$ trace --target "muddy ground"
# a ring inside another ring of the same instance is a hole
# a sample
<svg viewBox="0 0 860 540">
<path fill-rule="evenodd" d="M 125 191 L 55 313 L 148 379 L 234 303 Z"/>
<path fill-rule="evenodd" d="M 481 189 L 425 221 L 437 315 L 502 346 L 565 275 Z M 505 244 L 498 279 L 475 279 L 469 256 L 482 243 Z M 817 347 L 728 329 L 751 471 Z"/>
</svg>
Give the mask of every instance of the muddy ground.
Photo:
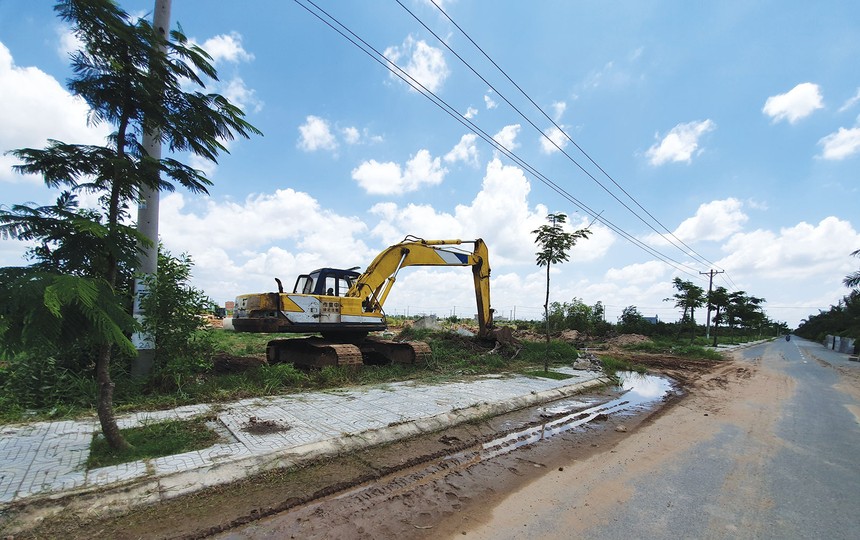
<svg viewBox="0 0 860 540">
<path fill-rule="evenodd" d="M 644 424 L 651 423 L 694 393 L 727 384 L 728 379 L 747 376 L 727 360 L 719 363 L 617 351 L 613 353 L 649 367 L 650 372 L 666 374 L 677 381 L 677 388 L 662 406 L 639 410 L 635 414 L 608 418 L 557 436 L 545 443 L 530 445 L 486 461 L 476 458 L 476 447 L 501 435 L 547 421 L 536 407 L 455 427 L 440 432 L 331 459 L 296 470 L 275 471 L 243 481 L 94 522 L 82 522 L 72 515 L 60 516 L 36 530 L 13 538 L 117 539 L 160 538 L 433 538 L 456 533 L 459 523 L 473 519 L 506 495 L 523 487 L 541 476 L 610 451 Z M 612 388 L 582 396 L 583 400 L 609 400 L 619 393 Z"/>
</svg>

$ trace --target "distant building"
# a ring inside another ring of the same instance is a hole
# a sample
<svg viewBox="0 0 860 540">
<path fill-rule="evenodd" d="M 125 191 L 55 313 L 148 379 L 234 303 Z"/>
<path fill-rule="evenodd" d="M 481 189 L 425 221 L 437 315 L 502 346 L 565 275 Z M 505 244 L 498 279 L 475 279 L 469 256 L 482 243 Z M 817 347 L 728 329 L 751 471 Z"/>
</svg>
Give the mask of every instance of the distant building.
<svg viewBox="0 0 860 540">
<path fill-rule="evenodd" d="M 224 306 L 225 312 L 225 316 L 231 318 L 233 317 L 235 306 L 235 302 L 233 301 L 226 301 Z"/>
<path fill-rule="evenodd" d="M 643 317 L 643 320 L 649 323 L 653 324 L 657 324 L 659 321 L 659 317 L 655 315 L 654 317 Z"/>
</svg>

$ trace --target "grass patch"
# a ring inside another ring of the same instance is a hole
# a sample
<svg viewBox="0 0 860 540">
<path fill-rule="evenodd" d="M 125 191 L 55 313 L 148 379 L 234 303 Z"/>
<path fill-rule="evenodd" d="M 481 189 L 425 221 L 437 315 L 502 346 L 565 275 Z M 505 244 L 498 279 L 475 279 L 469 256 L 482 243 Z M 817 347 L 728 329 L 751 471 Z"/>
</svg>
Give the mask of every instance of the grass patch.
<svg viewBox="0 0 860 540">
<path fill-rule="evenodd" d="M 634 371 L 641 374 L 646 373 L 647 369 L 646 367 L 640 364 L 635 364 L 623 359 L 611 356 L 603 355 L 600 358 L 604 371 L 608 374 L 613 375 L 620 371 Z"/>
<path fill-rule="evenodd" d="M 688 341 L 679 341 L 668 339 L 654 339 L 624 346 L 625 349 L 632 351 L 655 354 L 665 354 L 687 358 L 696 359 L 721 360 L 722 357 L 719 352 L 704 346 L 689 343 Z"/>
<path fill-rule="evenodd" d="M 533 370 L 523 372 L 523 374 L 528 376 L 542 378 L 547 378 L 555 380 L 563 380 L 567 379 L 572 378 L 572 375 L 551 371 Z"/>
<path fill-rule="evenodd" d="M 691 358 L 713 360 L 722 360 L 723 358 L 721 354 L 715 350 L 697 345 L 676 345 L 672 350 L 673 354 L 687 358 Z"/>
<path fill-rule="evenodd" d="M 205 421 L 201 418 L 187 420 L 177 420 L 148 424 L 140 427 L 121 430 L 122 434 L 132 447 L 124 451 L 112 450 L 99 432 L 94 436 L 86 466 L 88 470 L 113 465 L 147 459 L 179 454 L 186 452 L 207 448 L 217 442 L 219 436 L 205 425 Z"/>
</svg>

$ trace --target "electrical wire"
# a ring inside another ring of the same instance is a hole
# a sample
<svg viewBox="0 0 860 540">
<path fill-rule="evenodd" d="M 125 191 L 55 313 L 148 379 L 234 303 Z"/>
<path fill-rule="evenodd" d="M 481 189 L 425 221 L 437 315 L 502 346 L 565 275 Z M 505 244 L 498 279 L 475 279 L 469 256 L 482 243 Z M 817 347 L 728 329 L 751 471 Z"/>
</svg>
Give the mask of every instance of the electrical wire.
<svg viewBox="0 0 860 540">
<path fill-rule="evenodd" d="M 553 140 L 491 83 L 474 69 L 471 65 L 444 40 L 430 28 L 411 10 L 403 4 L 401 0 L 395 0 L 398 4 L 429 32 L 483 82 L 487 85 L 528 123 L 593 181 L 644 224 L 675 247 L 684 252 L 675 240 L 688 250 L 686 254 L 709 266 L 717 266 L 681 240 L 646 209 L 610 175 L 554 120 L 508 75 L 506 71 L 497 64 L 474 39 L 433 0 L 429 0 L 484 56 L 557 130 L 605 176 L 669 235 L 671 239 L 657 229 L 617 196 Z"/>
<path fill-rule="evenodd" d="M 447 114 L 459 122 L 561 196 L 604 225 L 643 250 L 679 271 L 700 280 L 697 270 L 660 252 L 631 235 L 577 199 L 513 152 L 499 143 L 491 136 L 470 120 L 465 118 L 445 101 L 414 78 L 396 64 L 388 59 L 378 50 L 368 43 L 336 18 L 311 0 L 293 0 L 297 4 L 347 40 L 433 103 Z M 302 2 L 309 4 L 319 12 L 313 10 Z"/>
</svg>

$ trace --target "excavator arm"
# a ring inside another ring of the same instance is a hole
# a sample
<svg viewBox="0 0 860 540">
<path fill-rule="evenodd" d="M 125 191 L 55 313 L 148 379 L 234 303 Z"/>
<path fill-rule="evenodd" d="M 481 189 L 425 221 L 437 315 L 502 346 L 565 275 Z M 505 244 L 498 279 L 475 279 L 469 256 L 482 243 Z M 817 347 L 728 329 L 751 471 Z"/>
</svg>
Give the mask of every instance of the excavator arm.
<svg viewBox="0 0 860 540">
<path fill-rule="evenodd" d="M 375 258 L 350 288 L 346 296 L 361 299 L 363 309 L 368 312 L 382 312 L 382 307 L 396 280 L 398 272 L 403 268 L 409 266 L 472 266 L 480 336 L 485 336 L 493 326 L 493 311 L 490 305 L 490 271 L 488 251 L 482 239 L 467 241 L 457 239 L 451 240 L 426 240 L 408 235 L 403 241 L 384 250 Z M 473 248 L 470 252 L 456 247 L 465 244 L 472 244 Z"/>
</svg>

